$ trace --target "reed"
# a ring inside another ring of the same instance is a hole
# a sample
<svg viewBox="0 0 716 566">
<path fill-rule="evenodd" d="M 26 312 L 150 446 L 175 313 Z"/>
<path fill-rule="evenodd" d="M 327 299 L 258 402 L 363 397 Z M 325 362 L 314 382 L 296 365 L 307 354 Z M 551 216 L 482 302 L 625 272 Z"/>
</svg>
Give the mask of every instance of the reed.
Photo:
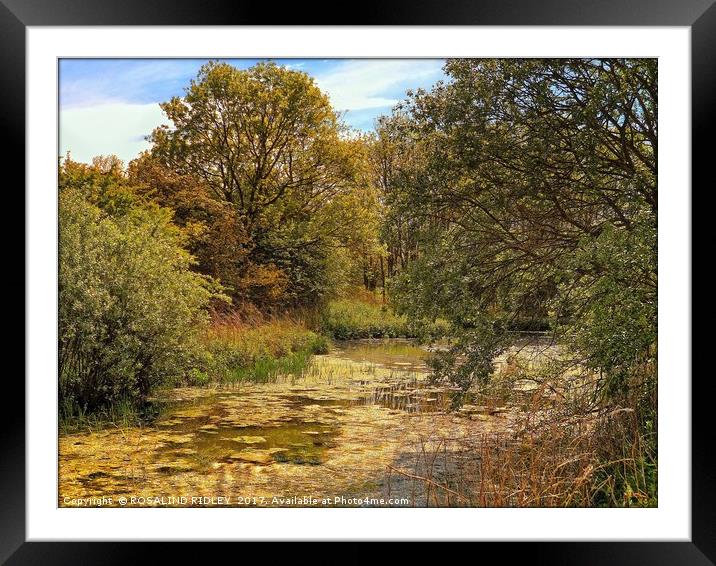
<svg viewBox="0 0 716 566">
<path fill-rule="evenodd" d="M 262 317 L 255 314 L 251 315 L 232 313 L 216 316 L 203 339 L 205 355 L 202 365 L 194 375 L 193 384 L 201 385 L 207 382 L 231 382 L 244 381 L 267 382 L 274 381 L 279 375 L 290 374 L 299 374 L 305 370 L 312 354 L 327 353 L 330 343 L 327 338 L 308 329 L 301 320 L 287 316 L 270 318 Z"/>
<path fill-rule="evenodd" d="M 657 503 L 657 448 L 655 395 L 648 399 L 625 396 L 602 405 L 592 403 L 585 387 L 582 394 L 562 397 L 552 395 L 549 403 L 545 402 L 544 387 L 518 399 L 500 400 L 520 408 L 510 431 L 482 432 L 477 428 L 472 433 L 456 438 L 421 436 L 414 448 L 414 457 L 410 467 L 391 467 L 386 471 L 388 487 L 396 476 L 412 483 L 413 505 L 435 507 L 457 506 L 478 507 L 655 507 Z"/>
</svg>

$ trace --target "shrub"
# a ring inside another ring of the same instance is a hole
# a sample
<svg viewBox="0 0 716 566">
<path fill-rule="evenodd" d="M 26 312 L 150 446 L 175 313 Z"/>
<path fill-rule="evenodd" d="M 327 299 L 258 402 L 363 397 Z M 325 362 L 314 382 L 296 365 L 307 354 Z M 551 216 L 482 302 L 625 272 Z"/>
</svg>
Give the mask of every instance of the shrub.
<svg viewBox="0 0 716 566">
<path fill-rule="evenodd" d="M 196 333 L 207 320 L 206 306 L 218 290 L 210 278 L 191 272 L 192 258 L 182 247 L 182 234 L 171 222 L 171 211 L 157 207 L 133 207 L 120 216 L 111 216 L 96 206 L 87 202 L 75 189 L 68 188 L 61 191 L 59 209 L 59 379 L 60 401 L 63 407 L 72 407 L 91 412 L 106 408 L 122 399 L 136 404 L 141 402 L 153 387 L 169 377 L 185 371 L 196 347 Z"/>
</svg>

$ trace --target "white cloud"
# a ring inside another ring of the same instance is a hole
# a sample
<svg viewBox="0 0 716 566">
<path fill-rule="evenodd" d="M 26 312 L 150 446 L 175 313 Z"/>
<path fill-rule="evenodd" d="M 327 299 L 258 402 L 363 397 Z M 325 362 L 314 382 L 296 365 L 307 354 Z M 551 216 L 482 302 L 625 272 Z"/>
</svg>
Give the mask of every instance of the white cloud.
<svg viewBox="0 0 716 566">
<path fill-rule="evenodd" d="M 169 98 L 167 90 L 181 90 L 170 87 L 184 87 L 196 73 L 202 61 L 190 59 L 169 59 L 167 60 L 92 60 L 87 63 L 83 61 L 65 63 L 66 65 L 73 64 L 73 73 L 60 67 L 60 101 L 63 108 L 121 103 L 122 102 L 145 103 L 151 100 L 161 100 Z M 159 98 L 154 97 L 161 92 Z"/>
<path fill-rule="evenodd" d="M 338 110 L 360 110 L 392 107 L 402 98 L 406 89 L 419 84 L 431 83 L 441 78 L 443 61 L 439 60 L 383 60 L 368 59 L 345 61 L 327 72 L 317 74 L 316 79 L 318 86 L 330 96 L 333 106 Z"/>
<path fill-rule="evenodd" d="M 185 84 L 188 71 L 194 74 L 198 61 L 171 60 L 154 62 L 138 67 L 115 69 L 94 74 L 89 69 L 83 77 L 77 77 L 63 84 L 62 95 L 63 102 L 60 113 L 60 150 L 62 156 L 69 150 L 74 160 L 88 162 L 96 155 L 115 154 L 126 163 L 151 146 L 143 138 L 159 125 L 168 122 L 157 103 L 140 103 L 135 101 L 140 92 L 145 98 L 161 87 L 162 92 L 154 99 L 167 100 L 171 90 Z M 318 86 L 328 94 L 337 111 L 348 111 L 346 119 L 349 124 L 360 129 L 369 130 L 374 119 L 403 99 L 406 89 L 419 86 L 428 87 L 444 76 L 441 69 L 443 64 L 442 60 L 392 60 L 359 59 L 339 61 L 328 61 L 328 66 L 313 71 Z M 129 102 L 123 89 L 132 84 L 132 90 L 136 96 L 134 102 Z M 309 66 L 304 60 L 290 63 L 296 67 Z"/>
<path fill-rule="evenodd" d="M 136 157 L 142 151 L 148 149 L 150 144 L 142 138 L 151 133 L 153 129 L 168 121 L 157 103 L 146 104 L 106 103 L 96 106 L 62 109 L 60 113 L 60 150 L 62 156 L 69 150 L 73 159 L 82 162 L 90 162 L 93 156 L 114 154 L 127 163 Z"/>
</svg>

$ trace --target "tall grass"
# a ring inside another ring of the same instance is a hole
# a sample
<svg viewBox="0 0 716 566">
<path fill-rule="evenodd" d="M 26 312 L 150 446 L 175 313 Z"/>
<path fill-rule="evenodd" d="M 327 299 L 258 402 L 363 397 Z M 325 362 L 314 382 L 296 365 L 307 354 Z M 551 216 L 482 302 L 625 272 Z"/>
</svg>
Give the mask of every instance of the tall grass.
<svg viewBox="0 0 716 566">
<path fill-rule="evenodd" d="M 333 338 L 340 340 L 368 338 L 419 338 L 441 336 L 448 333 L 448 326 L 446 322 L 439 321 L 422 324 L 410 324 L 404 316 L 395 314 L 389 305 L 383 305 L 368 301 L 364 297 L 338 299 L 329 302 L 322 313 L 320 320 L 320 330 Z"/>
<path fill-rule="evenodd" d="M 553 380 L 545 381 L 535 390 L 518 392 L 502 383 L 477 393 L 475 402 L 485 407 L 496 393 L 504 409 L 515 408 L 514 417 L 509 431 L 494 432 L 478 427 L 460 438 L 444 438 L 437 434 L 420 438 L 410 469 L 388 467 L 389 482 L 396 475 L 415 483 L 419 496 L 413 504 L 432 506 L 521 507 L 655 507 L 657 503 L 657 441 L 655 367 L 645 369 L 646 375 L 634 375 L 648 383 L 608 402 L 594 400 L 595 381 L 569 385 Z M 518 370 L 510 379 L 523 378 L 525 374 Z"/>
<path fill-rule="evenodd" d="M 412 490 L 420 495 L 412 504 L 433 507 L 457 506 L 480 507 L 653 507 L 657 506 L 656 455 L 656 439 L 638 433 L 634 412 L 624 408 L 572 419 L 555 419 L 516 435 L 506 432 L 477 434 L 459 439 L 421 440 L 413 462 L 408 470 L 389 466 L 388 483 L 395 476 L 407 477 L 421 488 Z"/>
<path fill-rule="evenodd" d="M 227 380 L 233 382 L 249 381 L 259 383 L 266 383 L 275 381 L 280 375 L 291 375 L 295 376 L 302 375 L 308 367 L 312 352 L 306 350 L 302 350 L 279 358 L 271 357 L 264 357 L 256 359 L 252 364 L 248 366 L 229 369 L 227 376 Z"/>
<path fill-rule="evenodd" d="M 65 397 L 59 401 L 59 429 L 63 434 L 85 430 L 90 432 L 112 426 L 117 426 L 125 428 L 138 424 L 148 416 L 133 400 L 122 398 L 107 405 L 100 411 L 89 411 L 72 399 Z"/>
<path fill-rule="evenodd" d="M 203 339 L 204 351 L 204 358 L 189 378 L 190 383 L 201 385 L 211 381 L 226 382 L 248 381 L 261 382 L 271 381 L 281 374 L 298 374 L 304 370 L 313 354 L 327 353 L 330 344 L 327 338 L 308 329 L 302 321 L 288 317 L 267 319 L 256 315 L 249 316 L 232 313 L 216 317 Z"/>
</svg>

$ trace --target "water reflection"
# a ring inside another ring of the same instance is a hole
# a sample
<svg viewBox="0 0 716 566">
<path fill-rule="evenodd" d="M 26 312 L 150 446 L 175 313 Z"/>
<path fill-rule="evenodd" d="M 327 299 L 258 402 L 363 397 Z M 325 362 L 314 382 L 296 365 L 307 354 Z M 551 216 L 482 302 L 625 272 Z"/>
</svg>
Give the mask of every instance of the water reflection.
<svg viewBox="0 0 716 566">
<path fill-rule="evenodd" d="M 222 388 L 182 388 L 163 392 L 155 401 L 159 416 L 149 426 L 101 430 L 60 436 L 60 506 L 65 497 L 81 497 L 87 494 L 131 494 L 141 490 L 206 495 L 232 488 L 259 496 L 303 492 L 319 495 L 382 494 L 387 466 L 396 461 L 397 453 L 409 439 L 439 431 L 467 426 L 471 419 L 456 420 L 448 410 L 459 391 L 429 384 L 426 361 L 431 353 L 405 340 L 371 341 L 341 343 L 328 355 L 314 356 L 307 370 L 300 375 L 283 375 L 273 383 L 242 383 Z M 425 413 L 429 418 L 415 419 Z"/>
</svg>

